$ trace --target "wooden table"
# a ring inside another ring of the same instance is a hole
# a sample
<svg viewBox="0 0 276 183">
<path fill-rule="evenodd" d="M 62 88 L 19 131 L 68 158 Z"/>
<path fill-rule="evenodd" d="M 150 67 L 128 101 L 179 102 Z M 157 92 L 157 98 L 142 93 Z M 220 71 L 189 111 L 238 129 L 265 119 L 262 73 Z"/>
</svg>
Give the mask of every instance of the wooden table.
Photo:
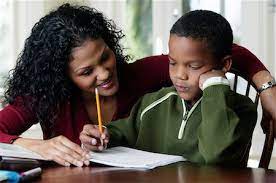
<svg viewBox="0 0 276 183">
<path fill-rule="evenodd" d="M 57 182 L 76 183 L 92 182 L 99 183 L 164 183 L 191 182 L 195 183 L 199 182 L 201 183 L 212 182 L 235 183 L 240 182 L 244 183 L 249 182 L 259 183 L 263 182 L 270 183 L 276 183 L 276 171 L 272 170 L 244 168 L 244 169 L 225 168 L 208 166 L 200 166 L 185 162 L 178 163 L 150 170 L 134 170 L 111 167 L 105 167 L 95 166 L 81 168 L 75 167 L 62 167 L 52 166 L 44 168 L 43 169 L 42 177 L 36 181 L 40 182 L 51 183 Z"/>
</svg>

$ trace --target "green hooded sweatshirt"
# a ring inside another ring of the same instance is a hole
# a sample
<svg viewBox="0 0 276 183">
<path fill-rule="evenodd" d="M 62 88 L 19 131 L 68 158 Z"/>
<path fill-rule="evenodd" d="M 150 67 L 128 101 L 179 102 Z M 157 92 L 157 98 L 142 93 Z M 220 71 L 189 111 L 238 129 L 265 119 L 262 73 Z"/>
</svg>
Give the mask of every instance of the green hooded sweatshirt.
<svg viewBox="0 0 276 183">
<path fill-rule="evenodd" d="M 110 141 L 109 146 L 126 146 L 142 150 L 153 152 L 176 155 L 181 155 L 189 161 L 204 164 L 217 164 L 240 167 L 246 166 L 253 132 L 257 118 L 257 110 L 256 106 L 249 98 L 231 91 L 230 87 L 226 85 L 215 85 L 205 88 L 201 98 L 188 110 L 187 102 L 179 97 L 174 87 L 164 88 L 156 92 L 144 95 L 134 106 L 129 117 L 109 123 L 107 126 L 110 137 Z"/>
</svg>

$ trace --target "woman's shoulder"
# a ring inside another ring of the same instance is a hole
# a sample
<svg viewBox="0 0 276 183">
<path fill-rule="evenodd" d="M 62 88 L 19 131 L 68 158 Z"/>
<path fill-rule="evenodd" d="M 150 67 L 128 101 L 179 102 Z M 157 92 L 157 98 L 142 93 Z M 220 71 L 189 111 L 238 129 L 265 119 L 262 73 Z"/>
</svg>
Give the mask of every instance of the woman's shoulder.
<svg viewBox="0 0 276 183">
<path fill-rule="evenodd" d="M 176 93 L 175 87 L 171 86 L 172 87 L 164 87 L 157 91 L 145 94 L 143 97 L 143 100 L 147 102 L 151 102 L 162 101 L 171 97 L 172 96 L 178 96 L 177 91 Z"/>
<path fill-rule="evenodd" d="M 159 55 L 157 56 L 153 56 L 147 57 L 125 65 L 122 70 L 119 70 L 120 74 L 120 84 L 121 86 L 126 85 L 126 89 L 127 88 L 131 90 L 133 89 L 138 92 L 141 91 L 141 94 L 144 94 L 148 92 L 156 91 L 162 87 L 171 85 L 170 79 L 169 76 L 169 66 L 168 59 L 167 55 Z"/>
<path fill-rule="evenodd" d="M 160 69 L 167 69 L 168 67 L 168 61 L 169 63 L 168 56 L 166 55 L 158 55 L 154 56 L 151 56 L 139 59 L 131 63 L 125 64 L 124 69 L 135 71 L 133 70 L 151 70 L 159 68 Z"/>
</svg>

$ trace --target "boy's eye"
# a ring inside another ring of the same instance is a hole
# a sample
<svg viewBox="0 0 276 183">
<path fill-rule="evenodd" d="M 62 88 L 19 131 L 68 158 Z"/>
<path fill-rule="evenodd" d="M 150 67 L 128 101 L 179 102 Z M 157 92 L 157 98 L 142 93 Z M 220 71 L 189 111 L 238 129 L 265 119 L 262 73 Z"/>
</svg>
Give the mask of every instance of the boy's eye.
<svg viewBox="0 0 276 183">
<path fill-rule="evenodd" d="M 202 67 L 199 65 L 189 65 L 189 67 L 196 70 L 196 69 L 200 69 Z"/>
</svg>

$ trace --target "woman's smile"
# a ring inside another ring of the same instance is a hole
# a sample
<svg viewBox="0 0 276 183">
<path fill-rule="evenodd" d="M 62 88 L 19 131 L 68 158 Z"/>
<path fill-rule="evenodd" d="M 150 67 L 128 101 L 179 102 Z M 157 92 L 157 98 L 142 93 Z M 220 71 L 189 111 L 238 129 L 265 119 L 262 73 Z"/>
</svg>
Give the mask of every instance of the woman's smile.
<svg viewBox="0 0 276 183">
<path fill-rule="evenodd" d="M 111 77 L 104 82 L 98 85 L 97 87 L 99 87 L 103 89 L 107 90 L 113 87 L 114 84 L 113 81 L 112 77 Z"/>
</svg>

